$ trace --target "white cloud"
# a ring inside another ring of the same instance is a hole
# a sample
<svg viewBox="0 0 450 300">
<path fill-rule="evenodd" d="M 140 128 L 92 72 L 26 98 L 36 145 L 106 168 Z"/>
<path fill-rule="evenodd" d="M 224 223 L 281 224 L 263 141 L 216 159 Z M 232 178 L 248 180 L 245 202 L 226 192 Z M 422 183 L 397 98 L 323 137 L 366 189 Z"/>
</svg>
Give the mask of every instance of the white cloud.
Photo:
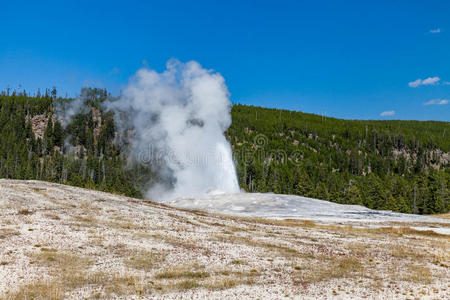
<svg viewBox="0 0 450 300">
<path fill-rule="evenodd" d="M 449 100 L 445 99 L 432 99 L 434 100 L 430 100 L 422 104 L 425 105 L 445 105 L 449 103 Z"/>
<path fill-rule="evenodd" d="M 421 86 L 422 80 L 420 79 L 418 79 L 414 81 L 408 83 L 409 87 L 414 87 L 414 88 L 419 86 L 420 84 Z"/>
<path fill-rule="evenodd" d="M 393 116 L 395 115 L 395 111 L 393 110 L 389 111 L 385 111 L 380 114 L 380 116 L 384 117 L 387 116 Z"/>
<path fill-rule="evenodd" d="M 441 79 L 439 77 L 435 76 L 436 77 L 429 77 L 423 80 L 422 79 L 418 79 L 414 81 L 408 83 L 409 87 L 415 88 L 421 85 L 434 85 L 438 83 Z"/>
<path fill-rule="evenodd" d="M 433 85 L 441 80 L 440 79 L 439 77 L 430 77 L 428 78 L 423 80 L 422 83 L 424 85 Z"/>
<path fill-rule="evenodd" d="M 436 34 L 441 32 L 441 29 L 439 28 L 435 29 L 431 29 L 429 32 L 432 34 Z"/>
</svg>

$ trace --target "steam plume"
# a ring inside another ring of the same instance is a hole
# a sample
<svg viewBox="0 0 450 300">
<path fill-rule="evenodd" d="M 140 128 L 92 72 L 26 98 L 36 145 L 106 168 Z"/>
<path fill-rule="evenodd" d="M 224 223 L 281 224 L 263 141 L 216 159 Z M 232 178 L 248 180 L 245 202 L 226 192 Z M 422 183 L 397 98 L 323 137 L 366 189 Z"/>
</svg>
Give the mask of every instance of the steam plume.
<svg viewBox="0 0 450 300">
<path fill-rule="evenodd" d="M 162 201 L 180 197 L 193 197 L 212 192 L 237 193 L 239 188 L 230 146 L 224 135 L 231 123 L 229 94 L 223 78 L 220 74 L 204 69 L 195 61 L 184 63 L 174 60 L 170 60 L 165 71 L 161 73 L 147 69 L 139 70 L 119 99 L 108 103 L 106 108 L 116 113 L 116 122 L 121 132 L 128 134 L 130 145 L 130 154 L 134 161 L 140 163 L 149 162 L 158 168 L 158 172 L 164 180 L 162 183 L 151 186 L 146 192 L 146 198 L 158 201 Z"/>
</svg>

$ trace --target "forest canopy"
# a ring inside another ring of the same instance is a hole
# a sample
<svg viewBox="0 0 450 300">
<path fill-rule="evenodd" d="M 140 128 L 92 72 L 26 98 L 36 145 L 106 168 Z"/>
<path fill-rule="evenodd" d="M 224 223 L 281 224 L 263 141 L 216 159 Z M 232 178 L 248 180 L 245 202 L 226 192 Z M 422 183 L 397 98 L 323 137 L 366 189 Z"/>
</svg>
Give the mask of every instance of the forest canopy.
<svg viewBox="0 0 450 300">
<path fill-rule="evenodd" d="M 348 204 L 358 204 L 377 209 L 385 209 L 408 213 L 428 214 L 449 212 L 450 202 L 450 173 L 449 169 L 450 153 L 449 122 L 395 121 L 366 121 L 337 119 L 299 112 L 264 108 L 237 104 L 232 106 L 232 125 L 225 134 L 233 147 L 240 187 L 248 192 L 269 192 L 299 195 Z M 104 110 L 101 103 L 111 97 L 106 90 L 86 88 L 82 90 L 84 108 L 81 113 L 75 113 L 68 124 L 63 124 L 57 113 L 58 109 L 74 99 L 58 97 L 55 88 L 32 96 L 24 92 L 2 92 L 0 96 L 0 178 L 44 180 L 122 194 L 141 198 L 144 185 L 158 181 L 157 169 L 149 165 L 129 165 L 126 156 L 126 145 L 117 142 L 114 115 Z"/>
</svg>

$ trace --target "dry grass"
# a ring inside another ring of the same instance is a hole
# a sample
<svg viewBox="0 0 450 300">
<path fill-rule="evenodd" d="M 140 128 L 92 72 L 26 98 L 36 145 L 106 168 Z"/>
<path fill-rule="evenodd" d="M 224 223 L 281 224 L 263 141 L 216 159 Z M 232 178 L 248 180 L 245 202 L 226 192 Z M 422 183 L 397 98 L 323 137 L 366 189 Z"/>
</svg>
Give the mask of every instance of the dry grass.
<svg viewBox="0 0 450 300">
<path fill-rule="evenodd" d="M 437 237 L 448 238 L 448 236 L 446 235 L 440 234 L 434 231 L 430 230 L 418 230 L 408 227 L 382 227 L 380 228 L 369 228 L 368 231 L 372 233 L 381 234 L 390 234 L 402 236 L 405 235 L 415 235 L 431 237 Z"/>
<path fill-rule="evenodd" d="M 188 279 L 184 279 L 186 280 L 177 281 L 173 281 L 163 284 L 159 284 L 153 285 L 154 289 L 161 293 L 173 292 L 174 291 L 181 292 L 186 290 L 193 289 L 201 287 L 200 283 L 194 280 Z"/>
<path fill-rule="evenodd" d="M 239 265 L 247 263 L 245 261 L 240 259 L 235 259 L 237 260 L 233 260 L 232 259 L 231 264 L 235 265 Z"/>
<path fill-rule="evenodd" d="M 73 254 L 64 252 L 59 252 L 54 249 L 41 248 L 40 252 L 29 253 L 29 257 L 33 259 L 32 263 L 50 270 L 48 274 L 54 276 L 50 278 L 19 286 L 17 289 L 6 293 L 6 299 L 59 299 L 63 298 L 64 294 L 79 288 L 92 285 L 100 287 L 105 296 L 110 298 L 112 294 L 120 296 L 121 295 L 143 294 L 145 288 L 140 277 L 132 275 L 101 272 L 90 272 L 89 268 L 92 262 L 90 259 Z"/>
<path fill-rule="evenodd" d="M 128 220 L 123 221 L 119 220 L 114 220 L 116 221 L 110 221 L 105 224 L 107 226 L 115 229 L 126 230 L 141 230 L 145 228 L 141 226 Z"/>
<path fill-rule="evenodd" d="M 5 239 L 12 236 L 20 235 L 20 232 L 14 229 L 8 228 L 0 228 L 0 239 Z"/>
<path fill-rule="evenodd" d="M 368 236 L 375 234 L 380 235 L 390 235 L 397 236 L 412 235 L 429 237 L 433 237 L 448 238 L 448 235 L 441 234 L 431 230 L 418 230 L 408 227 L 390 227 L 368 228 L 355 227 L 349 226 L 327 225 L 317 225 L 318 228 L 326 229 L 347 234 L 350 234 Z"/>
<path fill-rule="evenodd" d="M 402 277 L 403 280 L 408 281 L 415 283 L 426 284 L 430 284 L 432 281 L 432 275 L 430 270 L 428 267 L 421 265 L 407 265 L 406 268 L 405 272 Z"/>
<path fill-rule="evenodd" d="M 354 257 L 348 257 L 337 260 L 337 262 L 331 267 L 335 268 L 333 273 L 339 277 L 343 277 L 351 275 L 360 274 L 364 269 L 363 265 L 360 260 Z"/>
<path fill-rule="evenodd" d="M 255 284 L 255 279 L 261 275 L 261 272 L 255 269 L 251 269 L 250 271 L 244 271 L 246 272 L 238 271 L 238 272 L 226 269 L 225 270 L 221 270 L 214 272 L 217 273 L 203 284 L 204 287 L 210 290 L 225 290 L 240 285 L 251 285 Z"/>
<path fill-rule="evenodd" d="M 100 234 L 91 234 L 93 235 L 89 235 L 88 237 L 90 245 L 92 245 L 98 247 L 104 247 L 104 244 L 106 240 L 104 235 Z"/>
<path fill-rule="evenodd" d="M 285 227 L 297 227 L 321 229 L 348 234 L 352 234 L 359 235 L 364 234 L 368 235 L 377 234 L 388 234 L 400 236 L 407 235 L 414 235 L 446 238 L 449 236 L 430 230 L 418 230 L 408 227 L 403 226 L 393 227 L 367 228 L 363 228 L 350 226 L 330 225 L 323 225 L 317 224 L 313 221 L 309 220 L 300 220 L 294 219 L 274 220 L 268 219 L 247 217 L 231 216 L 214 213 L 209 213 L 194 211 L 190 211 L 202 216 L 213 216 L 225 220 L 233 220 L 242 224 L 249 223 Z M 446 214 L 445 215 L 441 215 L 438 217 L 450 218 L 450 214 Z"/>
<path fill-rule="evenodd" d="M 91 227 L 93 227 L 97 225 L 98 224 L 98 220 L 92 215 L 80 216 L 82 215 L 76 215 L 78 216 L 74 216 L 73 219 L 80 224 L 84 226 Z"/>
<path fill-rule="evenodd" d="M 78 255 L 66 252 L 59 252 L 55 249 L 47 248 L 40 248 L 40 252 L 33 252 L 28 254 L 31 260 L 30 263 L 36 264 L 44 267 L 51 268 L 55 272 L 66 272 L 64 271 L 79 273 L 83 272 L 89 265 L 91 261 L 87 257 L 82 257 Z"/>
<path fill-rule="evenodd" d="M 195 226 L 199 226 L 199 224 L 197 223 L 192 222 L 191 219 L 184 216 L 181 216 L 177 214 L 171 213 L 169 213 L 166 215 L 174 219 L 175 219 L 184 224 L 194 225 Z"/>
<path fill-rule="evenodd" d="M 352 254 L 359 256 L 365 256 L 367 251 L 367 250 L 370 246 L 366 244 L 357 242 L 359 243 L 351 243 L 347 245 L 347 249 L 349 249 L 350 250 Z"/>
<path fill-rule="evenodd" d="M 133 238 L 139 240 L 146 240 L 150 239 L 155 238 L 155 235 L 157 236 L 157 234 L 147 233 L 149 232 L 141 231 L 137 231 L 132 234 Z M 158 236 L 157 239 L 161 239 L 162 237 L 163 236 Z"/>
<path fill-rule="evenodd" d="M 58 220 L 62 219 L 57 215 L 52 213 L 48 213 L 44 214 L 45 217 L 53 220 Z"/>
<path fill-rule="evenodd" d="M 152 270 L 156 266 L 157 266 L 165 260 L 165 255 L 155 252 L 144 250 L 137 250 L 132 252 L 129 258 L 125 260 L 125 264 L 132 268 L 140 270 L 148 271 Z"/>
<path fill-rule="evenodd" d="M 50 279 L 37 281 L 32 283 L 19 286 L 16 290 L 7 292 L 4 299 L 62 299 L 66 293 L 85 286 L 96 286 L 101 289 L 104 297 L 111 298 L 113 294 L 117 296 L 128 295 L 140 295 L 148 291 L 149 288 L 144 285 L 139 277 L 131 275 L 109 274 L 102 272 L 89 273 L 87 272 L 76 273 L 70 272 L 61 272 L 60 276 Z"/>
<path fill-rule="evenodd" d="M 130 274 L 120 274 L 116 273 L 96 272 L 97 273 L 87 274 L 81 280 L 82 283 L 84 279 L 84 284 L 80 286 L 91 285 L 95 285 L 101 287 L 104 293 L 107 298 L 111 298 L 112 294 L 117 296 L 128 295 L 140 295 L 148 291 L 149 287 L 143 283 L 143 279 L 138 276 Z"/>
<path fill-rule="evenodd" d="M 390 249 L 391 253 L 391 256 L 398 259 L 418 259 L 423 260 L 426 256 L 426 254 L 421 252 L 417 249 L 415 249 L 409 246 L 401 244 L 394 244 L 396 245 L 391 245 Z"/>
<path fill-rule="evenodd" d="M 450 219 L 450 213 L 445 213 L 447 214 L 439 214 L 432 215 L 430 216 L 435 217 L 445 219 Z"/>
<path fill-rule="evenodd" d="M 450 266 L 450 251 L 448 251 L 449 247 L 447 243 L 446 245 L 447 246 L 441 250 L 443 251 L 439 251 L 439 247 L 435 252 L 431 254 L 432 256 L 431 262 L 436 265 L 439 266 L 446 268 L 449 268 Z"/>
<path fill-rule="evenodd" d="M 34 212 L 28 209 L 20 209 L 18 212 L 19 215 L 32 215 Z"/>
<path fill-rule="evenodd" d="M 173 284 L 173 288 L 179 290 L 184 290 L 196 288 L 201 286 L 200 285 L 197 281 L 193 280 L 184 280 L 180 282 L 175 282 L 177 283 Z"/>
<path fill-rule="evenodd" d="M 155 279 L 159 280 L 163 280 L 164 284 L 158 284 L 156 289 L 166 292 L 176 290 L 185 290 L 197 288 L 203 286 L 202 281 L 207 278 L 211 277 L 211 274 L 203 270 L 204 266 L 199 265 L 197 262 L 193 264 L 174 266 L 166 269 L 160 272 L 155 275 Z"/>
<path fill-rule="evenodd" d="M 187 265 L 184 265 L 180 266 L 172 267 L 161 272 L 156 274 L 155 277 L 157 279 L 201 279 L 206 278 L 211 276 L 208 272 L 197 270 L 200 267 L 196 266 Z"/>
<path fill-rule="evenodd" d="M 317 227 L 317 224 L 313 221 L 309 220 L 289 219 L 277 220 L 271 219 L 244 217 L 233 216 L 221 215 L 222 218 L 230 219 L 230 218 L 240 223 L 244 222 L 251 223 L 266 225 L 274 226 L 289 227 L 307 227 L 312 228 Z"/>
<path fill-rule="evenodd" d="M 212 252 L 207 247 L 201 246 L 199 242 L 191 239 L 192 240 L 187 240 L 181 239 L 177 237 L 171 236 L 161 236 L 162 240 L 166 243 L 169 244 L 175 248 L 183 248 L 187 251 L 193 251 L 202 252 L 206 254 L 210 254 Z"/>
<path fill-rule="evenodd" d="M 294 268 L 300 271 L 298 278 L 294 278 L 294 283 L 310 283 L 326 281 L 332 279 L 336 278 L 355 277 L 359 277 L 363 273 L 364 269 L 362 262 L 358 259 L 354 257 L 346 257 L 342 258 L 338 258 L 330 263 L 325 265 L 321 262 L 309 262 L 300 266 L 295 266 Z"/>
<path fill-rule="evenodd" d="M 218 270 L 211 273 L 204 271 L 201 266 L 195 264 L 193 265 L 186 265 L 170 268 L 160 273 L 156 274 L 155 278 L 159 280 L 165 280 L 165 284 L 158 284 L 159 288 L 163 291 L 182 290 L 202 287 L 211 290 L 224 290 L 232 288 L 238 285 L 251 285 L 255 283 L 254 279 L 258 276 L 260 276 L 260 272 L 254 269 L 247 272 L 237 272 L 230 270 Z"/>
<path fill-rule="evenodd" d="M 53 300 L 62 299 L 64 295 L 65 290 L 61 283 L 53 280 L 40 280 L 29 284 L 21 285 L 17 290 L 8 292 L 5 295 L 5 299 L 32 299 Z"/>
<path fill-rule="evenodd" d="M 194 220 L 202 224 L 209 225 L 207 226 L 220 227 L 226 227 L 226 225 L 222 223 L 217 222 L 216 220 L 212 221 L 207 220 L 203 218 L 198 217 L 194 217 Z"/>
</svg>

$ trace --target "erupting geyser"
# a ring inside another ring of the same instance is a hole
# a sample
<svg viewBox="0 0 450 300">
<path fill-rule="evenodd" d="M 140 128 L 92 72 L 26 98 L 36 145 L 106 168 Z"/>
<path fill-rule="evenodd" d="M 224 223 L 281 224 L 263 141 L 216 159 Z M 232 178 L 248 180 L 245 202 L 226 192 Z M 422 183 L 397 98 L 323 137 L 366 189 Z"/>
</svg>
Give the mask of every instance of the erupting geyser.
<svg viewBox="0 0 450 300">
<path fill-rule="evenodd" d="M 229 92 L 221 75 L 210 70 L 203 69 L 197 62 L 182 63 L 176 60 L 170 60 L 167 64 L 167 70 L 161 73 L 147 69 L 140 69 L 125 90 L 119 100 L 110 102 L 108 108 L 116 113 L 116 121 L 122 132 L 133 132 L 128 135 L 133 159 L 138 162 L 149 160 L 153 168 L 157 168 L 162 182 L 151 186 L 146 193 L 147 198 L 158 201 L 163 201 L 181 197 L 196 197 L 210 192 L 221 193 L 238 193 L 239 188 L 230 145 L 223 134 L 231 124 Z"/>
</svg>

